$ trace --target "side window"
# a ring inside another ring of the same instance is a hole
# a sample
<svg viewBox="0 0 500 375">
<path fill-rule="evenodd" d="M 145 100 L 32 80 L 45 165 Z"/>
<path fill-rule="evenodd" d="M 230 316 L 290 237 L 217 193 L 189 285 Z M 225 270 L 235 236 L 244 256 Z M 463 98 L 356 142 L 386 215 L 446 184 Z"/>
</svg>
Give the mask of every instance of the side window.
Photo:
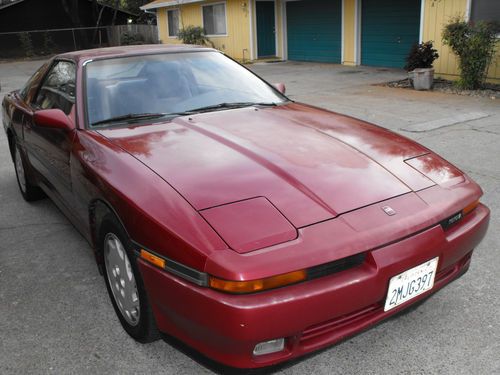
<svg viewBox="0 0 500 375">
<path fill-rule="evenodd" d="M 75 76 L 76 78 L 75 66 L 73 63 L 65 61 L 59 61 L 53 65 L 42 84 L 35 101 L 35 106 L 41 109 L 61 109 L 65 114 L 69 114 L 75 101 Z"/>
<path fill-rule="evenodd" d="M 226 7 L 225 3 L 219 3 L 217 4 L 203 5 L 202 10 L 203 26 L 205 30 L 207 35 L 225 35 L 227 31 L 226 26 Z"/>
<path fill-rule="evenodd" d="M 36 84 L 39 80 L 45 71 L 46 67 L 46 63 L 35 72 L 20 91 L 19 94 L 24 101 L 27 101 L 30 93 L 35 87 Z"/>
<path fill-rule="evenodd" d="M 174 10 L 169 10 L 167 11 L 168 19 L 168 36 L 171 37 L 177 37 L 179 30 L 179 10 L 177 9 L 172 9 Z"/>
</svg>

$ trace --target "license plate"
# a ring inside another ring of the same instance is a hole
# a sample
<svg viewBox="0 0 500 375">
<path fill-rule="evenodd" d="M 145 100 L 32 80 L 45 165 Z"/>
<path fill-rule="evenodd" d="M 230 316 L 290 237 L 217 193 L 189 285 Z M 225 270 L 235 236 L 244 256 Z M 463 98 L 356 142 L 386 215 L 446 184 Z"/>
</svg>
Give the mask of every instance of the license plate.
<svg viewBox="0 0 500 375">
<path fill-rule="evenodd" d="M 429 290 L 433 288 L 438 261 L 438 257 L 435 258 L 391 278 L 389 285 L 388 292 L 385 304 L 384 311 L 388 311 Z"/>
</svg>

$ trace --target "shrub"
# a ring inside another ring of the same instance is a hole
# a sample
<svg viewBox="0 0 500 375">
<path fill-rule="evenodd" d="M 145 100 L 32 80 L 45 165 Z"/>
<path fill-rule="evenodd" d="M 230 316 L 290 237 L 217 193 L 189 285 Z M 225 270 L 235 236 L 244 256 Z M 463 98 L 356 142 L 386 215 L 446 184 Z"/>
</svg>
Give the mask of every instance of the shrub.
<svg viewBox="0 0 500 375">
<path fill-rule="evenodd" d="M 460 73 L 460 78 L 457 83 L 461 88 L 468 89 L 476 89 L 482 86 L 486 78 L 488 68 L 494 55 L 497 41 L 496 35 L 500 30 L 500 25 L 495 22 L 485 22 L 481 21 L 476 23 L 466 22 L 460 17 L 456 17 L 449 22 L 445 27 L 442 36 L 444 44 L 448 45 L 458 57 Z"/>
<path fill-rule="evenodd" d="M 22 48 L 25 53 L 26 57 L 32 57 L 35 55 L 34 48 L 30 34 L 28 32 L 24 32 L 20 34 L 19 35 L 19 40 Z"/>
<path fill-rule="evenodd" d="M 406 64 L 404 69 L 408 71 L 412 71 L 418 68 L 432 68 L 433 63 L 439 56 L 436 49 L 433 48 L 433 41 L 429 41 L 419 44 L 414 44 L 411 49 L 406 59 Z"/>
<path fill-rule="evenodd" d="M 129 32 L 125 32 L 121 35 L 120 40 L 120 44 L 123 45 L 137 45 L 144 44 L 144 37 L 140 34 L 136 34 Z"/>
<path fill-rule="evenodd" d="M 180 29 L 178 33 L 178 39 L 182 41 L 185 44 L 201 45 L 205 45 L 214 46 L 212 42 L 206 37 L 204 29 L 202 27 L 194 26 L 187 26 L 187 27 Z"/>
</svg>

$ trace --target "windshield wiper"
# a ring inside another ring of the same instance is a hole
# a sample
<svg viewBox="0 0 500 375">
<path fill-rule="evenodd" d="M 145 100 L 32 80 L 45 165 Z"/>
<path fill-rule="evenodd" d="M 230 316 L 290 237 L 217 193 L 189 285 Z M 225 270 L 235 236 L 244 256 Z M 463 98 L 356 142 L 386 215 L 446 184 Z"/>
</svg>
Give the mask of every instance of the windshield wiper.
<svg viewBox="0 0 500 375">
<path fill-rule="evenodd" d="M 224 102 L 218 104 L 191 109 L 184 112 L 183 113 L 187 114 L 191 114 L 204 112 L 208 112 L 213 110 L 224 109 L 240 108 L 252 106 L 275 106 L 278 104 L 271 102 L 268 103 L 264 102 Z"/>
<path fill-rule="evenodd" d="M 169 115 L 168 113 L 129 113 L 129 114 L 117 116 L 95 122 L 91 124 L 93 126 L 107 124 L 116 122 L 133 120 L 140 119 L 153 119 L 163 117 Z"/>
<path fill-rule="evenodd" d="M 180 112 L 164 113 L 132 113 L 113 117 L 95 122 L 90 125 L 94 126 L 103 125 L 118 122 L 145 119 L 152 119 L 171 116 L 180 116 L 211 111 L 215 110 L 224 109 L 240 108 L 252 106 L 275 106 L 278 104 L 271 102 L 268 103 L 264 102 L 225 102 L 219 104 L 201 107 Z"/>
</svg>

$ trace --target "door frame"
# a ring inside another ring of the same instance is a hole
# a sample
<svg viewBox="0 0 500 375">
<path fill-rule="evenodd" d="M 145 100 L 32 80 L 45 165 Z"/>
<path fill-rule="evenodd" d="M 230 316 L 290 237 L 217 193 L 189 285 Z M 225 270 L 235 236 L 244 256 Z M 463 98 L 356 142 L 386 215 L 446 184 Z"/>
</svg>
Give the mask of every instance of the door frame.
<svg viewBox="0 0 500 375">
<path fill-rule="evenodd" d="M 274 24 L 275 36 L 274 40 L 275 44 L 275 56 L 279 57 L 278 30 L 278 13 L 279 9 L 278 9 L 276 0 L 254 0 L 252 6 L 252 12 L 255 16 L 255 23 L 253 19 L 250 20 L 251 26 L 255 26 L 255 32 L 252 32 L 251 38 L 253 39 L 253 44 L 254 48 L 252 48 L 252 55 L 256 54 L 251 59 L 259 59 L 258 50 L 258 38 L 257 19 L 258 15 L 257 14 L 257 2 L 263 1 L 270 2 L 274 2 Z"/>
<path fill-rule="evenodd" d="M 362 65 L 361 56 L 361 46 L 362 24 L 361 14 L 362 4 L 362 0 L 355 0 L 355 20 L 354 41 L 355 39 L 354 51 L 355 65 Z M 425 17 L 425 10 L 426 0 L 420 0 L 421 4 L 420 8 L 420 12 L 419 37 L 419 43 L 423 42 L 424 25 Z"/>
</svg>

